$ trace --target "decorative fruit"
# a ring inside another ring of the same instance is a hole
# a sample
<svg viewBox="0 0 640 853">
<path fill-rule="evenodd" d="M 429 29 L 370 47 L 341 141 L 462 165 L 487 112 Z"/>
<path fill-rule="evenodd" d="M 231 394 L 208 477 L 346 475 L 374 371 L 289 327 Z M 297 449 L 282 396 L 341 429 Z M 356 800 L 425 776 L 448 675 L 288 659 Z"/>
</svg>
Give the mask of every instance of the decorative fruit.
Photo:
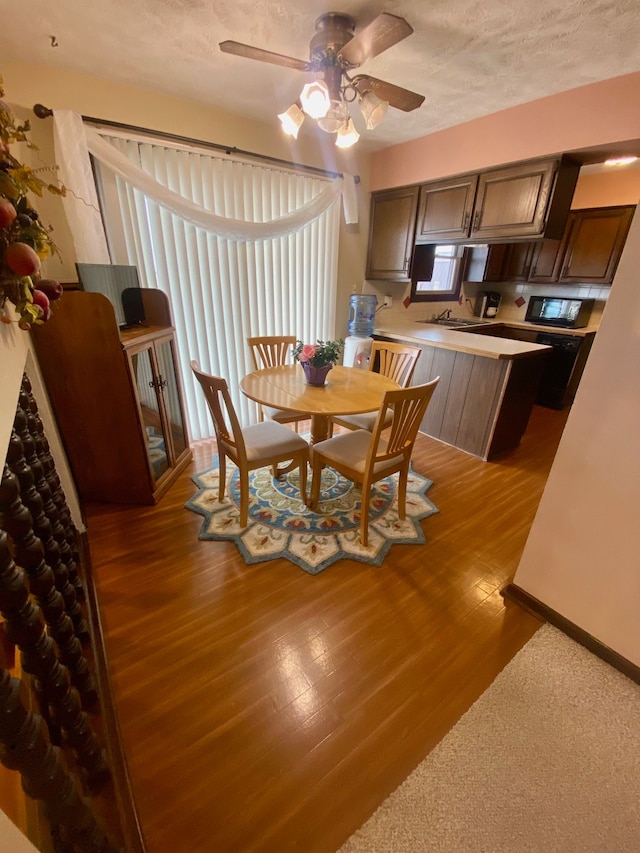
<svg viewBox="0 0 640 853">
<path fill-rule="evenodd" d="M 44 307 L 40 305 L 34 303 L 35 307 L 36 315 L 34 319 L 37 322 L 44 322 L 48 320 L 51 315 L 51 311 L 50 307 Z"/>
<path fill-rule="evenodd" d="M 18 325 L 21 330 L 28 331 L 31 329 L 31 323 L 27 321 L 23 320 L 18 321 Z"/>
<path fill-rule="evenodd" d="M 61 284 L 55 280 L 43 279 L 35 282 L 36 291 L 42 291 L 48 297 L 49 301 L 54 301 L 60 298 L 63 293 L 63 288 Z M 34 302 L 35 301 L 35 294 L 34 297 Z"/>
<path fill-rule="evenodd" d="M 40 267 L 40 260 L 36 252 L 27 244 L 20 242 L 15 242 L 9 244 L 4 253 L 4 260 L 8 267 L 16 274 L 22 276 L 28 276 L 37 272 Z"/>
<path fill-rule="evenodd" d="M 0 228 L 6 228 L 11 225 L 17 214 L 14 205 L 8 200 L 4 198 L 0 198 Z"/>
<path fill-rule="evenodd" d="M 49 308 L 50 303 L 47 295 L 41 290 L 35 289 L 32 294 L 33 303 L 43 309 L 44 314 Z"/>
</svg>

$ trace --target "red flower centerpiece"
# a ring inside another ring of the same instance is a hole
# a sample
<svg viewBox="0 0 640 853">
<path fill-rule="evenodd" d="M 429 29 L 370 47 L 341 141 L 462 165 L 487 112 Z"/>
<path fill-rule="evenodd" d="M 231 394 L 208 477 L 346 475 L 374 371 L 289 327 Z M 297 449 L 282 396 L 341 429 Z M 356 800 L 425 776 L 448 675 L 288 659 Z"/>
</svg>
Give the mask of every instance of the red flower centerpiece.
<svg viewBox="0 0 640 853">
<path fill-rule="evenodd" d="M 326 384 L 326 378 L 328 373 L 339 359 L 345 342 L 340 339 L 333 341 L 318 341 L 314 344 L 306 344 L 298 340 L 292 352 L 294 359 L 299 362 L 305 373 L 307 383 L 316 386 L 322 386 Z"/>
</svg>

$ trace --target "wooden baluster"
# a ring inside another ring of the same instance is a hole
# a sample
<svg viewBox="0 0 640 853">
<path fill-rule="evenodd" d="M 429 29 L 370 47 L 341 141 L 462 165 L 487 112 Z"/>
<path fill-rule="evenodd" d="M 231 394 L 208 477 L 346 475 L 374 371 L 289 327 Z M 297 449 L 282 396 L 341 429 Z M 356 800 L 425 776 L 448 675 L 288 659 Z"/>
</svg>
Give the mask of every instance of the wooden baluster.
<svg viewBox="0 0 640 853">
<path fill-rule="evenodd" d="M 7 455 L 7 465 L 18 480 L 21 501 L 31 515 L 34 537 L 41 543 L 43 559 L 30 566 L 25 565 L 29 575 L 31 592 L 37 597 L 51 635 L 55 641 L 62 661 L 69 671 L 72 682 L 80 693 L 84 707 L 90 708 L 96 704 L 97 698 L 96 687 L 80 642 L 74 631 L 74 623 L 68 614 L 67 605 L 69 598 L 82 617 L 73 587 L 69 584 L 66 566 L 61 562 L 59 547 L 52 534 L 52 526 L 44 511 L 43 500 L 36 487 L 33 473 L 43 468 L 39 462 L 32 468 L 25 455 L 25 443 L 14 428 L 11 434 Z M 21 430 L 21 435 L 26 435 L 26 416 L 19 406 L 14 422 Z M 33 447 L 33 440 L 27 443 Z M 61 591 L 66 590 L 68 597 Z"/>
<path fill-rule="evenodd" d="M 20 772 L 24 791 L 31 797 L 42 802 L 49 822 L 54 831 L 56 850 L 60 853 L 64 850 L 79 853 L 116 853 L 116 850 L 96 821 L 89 805 L 80 795 L 74 777 L 67 771 L 61 751 L 50 744 L 45 735 L 40 717 L 31 713 L 22 704 L 19 693 L 20 681 L 3 669 L 0 672 L 0 761 L 8 768 Z M 6 561 L 7 549 L 5 544 L 4 554 L 0 561 Z"/>
<path fill-rule="evenodd" d="M 27 373 L 22 376 L 21 401 L 26 400 L 27 404 L 29 430 L 35 442 L 36 453 L 43 466 L 44 477 L 49 487 L 53 505 L 56 509 L 61 531 L 54 524 L 54 535 L 59 545 L 62 558 L 66 564 L 70 582 L 75 590 L 77 598 L 83 601 L 86 596 L 79 572 L 80 561 L 76 538 L 77 533 L 56 468 L 40 415 Z M 77 630 L 78 635 L 83 636 L 84 630 Z M 45 511 L 53 522 L 45 504 Z"/>
<path fill-rule="evenodd" d="M 67 535 L 54 502 L 51 486 L 45 476 L 45 465 L 38 451 L 38 445 L 42 445 L 44 436 L 41 422 L 37 414 L 37 404 L 33 395 L 28 390 L 28 380 L 25 374 L 20 392 L 14 427 L 22 441 L 27 465 L 32 469 L 35 488 L 42 499 L 43 511 L 51 526 L 52 548 L 50 557 L 45 543 L 45 557 L 56 575 L 56 585 L 64 597 L 66 608 L 73 622 L 77 635 L 88 639 L 88 628 L 79 605 L 75 588 L 70 582 L 68 561 L 72 562 L 77 574 L 77 567 L 67 540 Z"/>
<path fill-rule="evenodd" d="M 53 641 L 43 629 L 41 620 L 25 622 L 7 617 L 9 638 L 21 649 L 23 668 L 37 679 L 38 687 L 52 711 L 55 722 L 60 725 L 69 744 L 76 754 L 78 763 L 85 771 L 87 784 L 96 791 L 110 776 L 98 742 L 91 729 L 87 715 L 82 711 L 78 693 L 71 685 L 69 671 L 58 659 Z M 33 531 L 31 514 L 21 501 L 19 482 L 6 464 L 0 486 L 0 526 L 12 538 L 16 560 L 26 570 L 31 591 L 50 611 L 55 620 L 63 609 L 56 601 L 56 596 L 62 600 L 53 583 L 53 574 L 44 561 L 42 544 Z"/>
</svg>

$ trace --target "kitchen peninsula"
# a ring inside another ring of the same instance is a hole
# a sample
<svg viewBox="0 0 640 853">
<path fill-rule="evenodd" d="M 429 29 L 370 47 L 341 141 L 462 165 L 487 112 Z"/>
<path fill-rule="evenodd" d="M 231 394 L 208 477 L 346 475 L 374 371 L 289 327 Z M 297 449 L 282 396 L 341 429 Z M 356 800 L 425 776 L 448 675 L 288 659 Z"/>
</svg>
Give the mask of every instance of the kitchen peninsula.
<svg viewBox="0 0 640 853">
<path fill-rule="evenodd" d="M 412 384 L 422 384 L 440 375 L 440 381 L 420 428 L 426 434 L 487 460 L 491 460 L 503 451 L 517 447 L 526 429 L 550 347 L 537 344 L 446 328 L 432 324 L 408 321 L 379 322 L 374 331 L 374 338 L 418 345 L 422 351 L 414 372 Z"/>
</svg>

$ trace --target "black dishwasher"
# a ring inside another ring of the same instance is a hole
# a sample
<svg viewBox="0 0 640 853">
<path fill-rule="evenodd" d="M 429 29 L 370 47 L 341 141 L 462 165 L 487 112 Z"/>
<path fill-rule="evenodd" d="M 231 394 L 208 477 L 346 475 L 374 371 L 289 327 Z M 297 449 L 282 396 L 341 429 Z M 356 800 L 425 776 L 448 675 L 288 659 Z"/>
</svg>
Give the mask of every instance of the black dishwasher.
<svg viewBox="0 0 640 853">
<path fill-rule="evenodd" d="M 567 335 L 540 332 L 536 335 L 535 343 L 553 347 L 552 351 L 549 355 L 541 380 L 536 404 L 555 409 L 562 409 L 571 401 L 567 399 L 567 389 L 582 342 L 581 336 Z"/>
</svg>

